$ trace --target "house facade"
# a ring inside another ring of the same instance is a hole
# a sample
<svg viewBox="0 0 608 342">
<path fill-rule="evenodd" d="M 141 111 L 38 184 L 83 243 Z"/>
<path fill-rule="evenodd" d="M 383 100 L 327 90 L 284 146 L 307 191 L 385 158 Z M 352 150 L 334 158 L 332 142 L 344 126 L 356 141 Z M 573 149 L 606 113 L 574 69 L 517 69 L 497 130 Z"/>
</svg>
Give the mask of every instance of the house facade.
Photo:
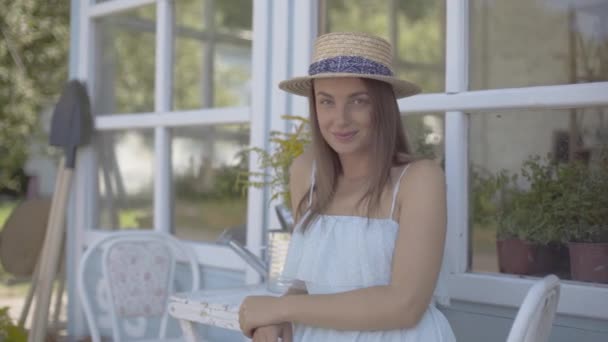
<svg viewBox="0 0 608 342">
<path fill-rule="evenodd" d="M 362 31 L 381 35 L 393 44 L 396 74 L 420 84 L 424 93 L 398 101 L 413 151 L 437 160 L 444 166 L 448 188 L 448 235 L 446 249 L 449 270 L 448 285 L 453 304 L 443 309 L 460 341 L 492 341 L 505 339 L 516 311 L 530 285 L 539 277 L 509 274 L 499 269 L 496 242 L 498 223 L 488 219 L 476 204 L 484 201 L 482 189 L 475 188 L 480 175 L 520 174 L 514 185 L 525 190 L 530 185 L 520 173 L 524 162 L 537 155 L 559 164 L 580 160 L 591 169 L 600 167 L 601 154 L 608 145 L 608 3 L 601 0 L 526 1 L 522 0 L 451 0 L 447 1 L 361 0 L 72 0 L 70 75 L 87 83 L 95 120 L 95 134 L 92 144 L 80 150 L 68 217 L 68 269 L 76 269 L 84 248 L 98 237 L 122 229 L 150 229 L 173 234 L 193 246 L 202 268 L 204 289 L 259 282 L 259 278 L 234 252 L 214 242 L 226 228 L 241 229 L 248 248 L 262 257 L 268 229 L 279 226 L 270 189 L 234 187 L 243 171 L 260 171 L 258 158 L 240 153 L 251 145 L 271 151 L 270 132 L 292 132 L 296 123 L 283 115 L 308 116 L 307 100 L 281 92 L 276 85 L 282 80 L 307 73 L 314 39 L 323 32 Z M 571 279 L 564 271 L 560 302 L 550 341 L 606 341 L 608 337 L 608 285 Z M 68 273 L 69 327 L 71 336 L 82 336 L 87 330 L 76 293 L 75 272 Z M 240 340 L 239 335 L 219 335 L 223 339 Z"/>
</svg>

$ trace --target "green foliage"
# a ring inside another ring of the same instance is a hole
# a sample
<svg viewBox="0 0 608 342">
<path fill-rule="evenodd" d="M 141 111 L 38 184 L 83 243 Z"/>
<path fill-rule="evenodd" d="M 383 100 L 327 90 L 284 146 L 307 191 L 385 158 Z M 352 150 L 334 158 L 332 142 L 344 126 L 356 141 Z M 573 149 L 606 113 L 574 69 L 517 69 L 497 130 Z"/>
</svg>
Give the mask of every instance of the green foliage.
<svg viewBox="0 0 608 342">
<path fill-rule="evenodd" d="M 597 168 L 593 169 L 578 161 L 561 164 L 550 163 L 549 158 L 529 157 L 523 164 L 519 174 L 511 174 L 504 170 L 496 174 L 474 168 L 472 178 L 472 192 L 471 205 L 474 212 L 474 223 L 483 227 L 496 224 L 498 239 L 517 238 L 541 244 L 560 243 L 571 241 L 593 242 L 608 241 L 608 172 L 608 153 L 604 153 Z M 519 176 L 529 186 L 522 190 L 518 185 Z"/>
<path fill-rule="evenodd" d="M 486 170 L 479 167 L 473 166 L 471 173 L 471 185 L 472 189 L 471 206 L 473 213 L 473 222 L 482 227 L 487 227 L 492 225 L 497 222 L 499 227 L 501 227 L 501 223 L 509 211 L 511 200 L 516 190 L 517 175 L 510 175 L 508 171 L 503 170 L 496 174 L 492 174 Z"/>
<path fill-rule="evenodd" d="M 247 170 L 246 159 L 242 159 L 237 165 L 231 166 L 223 166 L 217 169 L 213 170 L 213 181 L 208 189 L 199 187 L 202 183 L 201 177 L 193 171 L 176 177 L 175 186 L 175 190 L 181 198 L 193 200 L 216 199 L 214 200 L 235 198 L 240 197 L 247 189 L 239 180 L 240 175 Z"/>
<path fill-rule="evenodd" d="M 27 341 L 27 333 L 25 329 L 18 326 L 12 323 L 11 319 L 8 313 L 9 307 L 2 307 L 0 310 L 0 341 L 15 342 L 23 342 Z"/>
<path fill-rule="evenodd" d="M 579 162 L 573 162 L 563 166 L 558 171 L 557 180 L 561 191 L 565 195 L 553 201 L 556 218 L 556 223 L 560 227 L 562 241 L 591 242 L 608 242 L 608 149 L 604 149 L 600 156 L 598 168 L 590 168 Z"/>
<path fill-rule="evenodd" d="M 243 172 L 237 183 L 258 188 L 270 186 L 272 195 L 271 200 L 278 199 L 289 209 L 291 204 L 289 189 L 289 168 L 295 158 L 304 152 L 305 146 L 309 144 L 311 140 L 310 133 L 308 126 L 308 120 L 302 117 L 285 115 L 281 118 L 288 120 L 294 120 L 300 122 L 294 133 L 287 133 L 272 131 L 270 139 L 272 153 L 257 147 L 249 148 L 241 152 L 243 156 L 249 157 L 251 153 L 256 154 L 258 163 L 260 169 L 265 170 L 269 169 L 270 173 L 265 171 L 259 172 Z"/>
<path fill-rule="evenodd" d="M 38 124 L 38 115 L 43 107 L 55 101 L 67 77 L 69 33 L 69 1 L 0 0 L 0 156 L 0 186 L 15 189 L 18 185 L 14 177 L 27 159 L 27 148 Z"/>
<path fill-rule="evenodd" d="M 395 66 L 395 71 L 398 76 L 410 80 L 419 85 L 426 92 L 442 92 L 444 88 L 444 28 L 442 24 L 444 9 L 444 2 L 440 1 L 419 0 L 397 1 L 395 11 L 391 8 L 390 1 L 350 0 L 332 0 L 327 2 L 327 21 L 325 31 L 329 32 L 348 31 L 358 31 L 372 33 L 390 40 L 390 18 L 395 17 L 397 28 L 396 43 L 394 47 L 396 53 Z"/>
<path fill-rule="evenodd" d="M 495 223 L 497 228 L 497 239 L 517 238 L 528 241 L 545 244 L 558 240 L 558 230 L 554 224 L 552 201 L 547 199 L 559 196 L 553 180 L 554 166 L 547 162 L 543 162 L 538 156 L 533 156 L 524 162 L 521 171 L 521 176 L 529 185 L 529 189 L 523 190 L 518 185 L 519 175 L 510 173 L 505 170 L 492 174 L 486 171 L 473 170 L 472 185 L 473 192 L 472 201 L 472 207 L 475 213 L 474 222 L 483 226 Z"/>
</svg>

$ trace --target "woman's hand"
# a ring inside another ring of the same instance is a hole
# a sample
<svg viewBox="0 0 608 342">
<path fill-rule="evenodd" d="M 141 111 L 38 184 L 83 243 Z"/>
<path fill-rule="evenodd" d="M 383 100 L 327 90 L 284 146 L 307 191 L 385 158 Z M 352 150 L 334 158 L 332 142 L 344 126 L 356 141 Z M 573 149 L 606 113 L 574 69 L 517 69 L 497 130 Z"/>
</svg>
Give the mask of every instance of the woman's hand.
<svg viewBox="0 0 608 342">
<path fill-rule="evenodd" d="M 279 302 L 279 298 L 271 296 L 248 296 L 242 303 L 239 310 L 239 321 L 240 327 L 245 336 L 252 338 L 255 328 L 281 323 L 281 314 Z"/>
<path fill-rule="evenodd" d="M 292 342 L 293 338 L 292 325 L 288 322 L 283 322 L 285 323 L 271 325 L 267 326 L 263 326 L 256 329 L 253 334 L 253 342 L 278 342 L 280 336 L 282 342 Z"/>
</svg>

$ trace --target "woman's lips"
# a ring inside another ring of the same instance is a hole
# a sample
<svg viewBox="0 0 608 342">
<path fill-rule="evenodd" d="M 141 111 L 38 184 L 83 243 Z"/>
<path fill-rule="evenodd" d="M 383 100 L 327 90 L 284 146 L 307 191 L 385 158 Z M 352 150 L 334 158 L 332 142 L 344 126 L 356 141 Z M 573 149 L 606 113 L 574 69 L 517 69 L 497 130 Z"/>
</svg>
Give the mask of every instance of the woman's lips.
<svg viewBox="0 0 608 342">
<path fill-rule="evenodd" d="M 349 141 L 356 135 L 357 131 L 353 131 L 349 132 L 339 132 L 333 133 L 334 136 L 338 141 L 343 142 L 347 142 Z"/>
</svg>

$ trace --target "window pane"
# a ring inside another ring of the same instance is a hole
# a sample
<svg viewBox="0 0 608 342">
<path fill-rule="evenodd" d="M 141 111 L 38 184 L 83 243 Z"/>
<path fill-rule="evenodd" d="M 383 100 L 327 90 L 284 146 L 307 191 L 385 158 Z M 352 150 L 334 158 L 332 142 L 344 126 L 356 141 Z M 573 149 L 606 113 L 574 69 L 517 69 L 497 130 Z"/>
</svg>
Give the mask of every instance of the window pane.
<svg viewBox="0 0 608 342">
<path fill-rule="evenodd" d="M 406 133 L 407 138 L 410 148 L 415 156 L 423 157 L 433 159 L 443 164 L 444 158 L 444 113 L 434 113 L 432 114 L 414 114 L 402 115 L 402 120 Z"/>
<path fill-rule="evenodd" d="M 175 235 L 182 239 L 202 241 L 215 241 L 224 229 L 240 226 L 245 229 L 247 209 L 246 195 L 237 185 L 238 173 L 247 171 L 248 161 L 237 156 L 238 152 L 246 148 L 249 142 L 249 125 L 221 125 L 174 129 L 172 147 L 174 187 L 175 195 L 174 217 Z"/>
<path fill-rule="evenodd" d="M 198 0 L 176 1 L 175 55 L 173 99 L 173 109 L 178 110 L 247 105 L 249 101 L 251 72 L 251 30 L 252 0 L 236 0 L 217 2 Z"/>
<path fill-rule="evenodd" d="M 365 0 L 345 1 L 339 0 L 321 0 L 320 33 L 347 31 L 360 31 L 375 34 L 384 38 L 391 42 L 394 48 L 394 71 L 399 77 L 412 81 L 421 86 L 423 92 L 442 92 L 444 88 L 444 80 L 445 76 L 444 67 L 445 24 L 444 1 L 437 0 L 417 1 L 403 0 L 399 1 L 383 0 L 373 1 Z"/>
<path fill-rule="evenodd" d="M 140 228 L 151 229 L 153 225 L 153 193 L 154 161 L 154 135 L 152 130 L 130 130 L 118 132 L 102 132 L 97 134 L 95 144 L 99 169 L 98 175 L 99 195 L 98 200 L 99 214 L 97 227 L 109 230 L 131 228 Z"/>
<path fill-rule="evenodd" d="M 574 242 L 608 242 L 608 124 L 608 107 L 565 110 L 543 110 L 470 114 L 471 225 L 473 254 L 471 269 L 476 272 L 493 272 L 542 275 L 550 273 L 558 274 L 562 279 L 588 280 L 577 276 L 579 268 L 569 264 Z M 608 260 L 608 249 L 601 254 Z M 608 283 L 608 272 L 603 279 Z"/>
<path fill-rule="evenodd" d="M 608 9 L 608 2 L 566 1 L 506 1 L 470 0 L 471 15 L 470 44 L 471 44 L 470 81 L 471 89 L 486 89 L 528 86 L 583 83 L 608 80 L 608 30 L 605 24 L 605 14 Z"/>
<path fill-rule="evenodd" d="M 96 50 L 94 100 L 93 106 L 95 114 L 150 112 L 154 111 L 155 40 L 156 21 L 155 16 L 155 4 L 101 18 L 96 21 Z"/>
</svg>

